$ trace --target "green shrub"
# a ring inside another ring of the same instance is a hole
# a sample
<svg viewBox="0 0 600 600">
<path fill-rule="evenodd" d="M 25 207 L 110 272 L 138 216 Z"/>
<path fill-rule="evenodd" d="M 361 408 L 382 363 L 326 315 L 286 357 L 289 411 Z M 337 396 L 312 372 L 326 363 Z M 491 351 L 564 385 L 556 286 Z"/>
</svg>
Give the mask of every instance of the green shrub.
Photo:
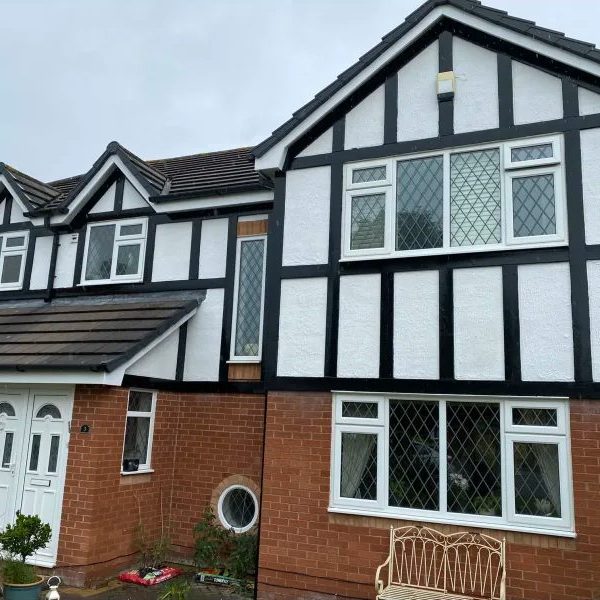
<svg viewBox="0 0 600 600">
<path fill-rule="evenodd" d="M 25 515 L 17 511 L 15 523 L 7 525 L 4 531 L 0 533 L 0 545 L 11 557 L 19 557 L 24 564 L 27 557 L 34 554 L 38 550 L 44 548 L 50 540 L 51 536 L 51 528 L 49 524 L 42 523 L 39 517 L 34 515 Z"/>
<path fill-rule="evenodd" d="M 179 579 L 168 583 L 161 594 L 159 596 L 159 600 L 186 600 L 189 594 L 191 587 L 189 582 L 184 579 Z"/>
<path fill-rule="evenodd" d="M 194 556 L 196 565 L 200 568 L 218 569 L 219 570 L 225 567 L 227 559 L 232 547 L 231 533 L 220 526 L 217 522 L 216 517 L 210 507 L 206 507 L 204 511 L 201 519 L 195 527 L 194 531 L 195 535 L 195 551 Z"/>
<path fill-rule="evenodd" d="M 19 560 L 10 559 L 6 559 L 2 561 L 1 571 L 2 573 L 2 580 L 7 583 L 18 584 L 27 584 L 36 582 L 38 578 L 35 573 L 34 567 Z"/>
<path fill-rule="evenodd" d="M 256 569 L 258 541 L 256 533 L 247 532 L 242 534 L 236 535 L 233 539 L 233 548 L 227 560 L 227 568 L 233 577 L 242 580 L 246 578 L 249 574 L 253 574 Z"/>
</svg>

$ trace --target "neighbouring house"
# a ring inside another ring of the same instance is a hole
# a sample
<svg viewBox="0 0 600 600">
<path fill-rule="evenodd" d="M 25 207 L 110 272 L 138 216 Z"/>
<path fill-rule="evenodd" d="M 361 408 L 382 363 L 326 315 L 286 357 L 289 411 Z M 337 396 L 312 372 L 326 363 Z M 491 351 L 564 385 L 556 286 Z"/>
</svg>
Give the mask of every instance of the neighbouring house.
<svg viewBox="0 0 600 600">
<path fill-rule="evenodd" d="M 257 147 L 145 162 L 114 141 L 85 175 L 45 184 L 8 166 L 1 167 L 0 286 L 0 505 L 0 526 L 12 520 L 17 509 L 37 513 L 53 525 L 54 539 L 35 561 L 84 585 L 135 559 L 135 528 L 142 523 L 150 536 L 169 535 L 176 553 L 190 555 L 193 526 L 208 503 L 223 524 L 240 532 L 259 527 L 258 597 L 271 600 L 314 597 L 373 598 L 375 569 L 387 555 L 390 525 L 429 524 L 447 533 L 468 530 L 506 538 L 508 599 L 596 599 L 600 593 L 600 53 L 594 46 L 469 0 L 429 0 Z"/>
</svg>

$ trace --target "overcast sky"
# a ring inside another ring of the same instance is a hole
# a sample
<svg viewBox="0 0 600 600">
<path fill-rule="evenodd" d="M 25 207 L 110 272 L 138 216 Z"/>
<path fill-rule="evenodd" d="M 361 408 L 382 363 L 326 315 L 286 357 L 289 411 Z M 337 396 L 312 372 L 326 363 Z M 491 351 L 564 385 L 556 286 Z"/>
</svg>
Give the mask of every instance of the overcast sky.
<svg viewBox="0 0 600 600">
<path fill-rule="evenodd" d="M 159 158 L 256 144 L 404 19 L 421 1 L 411 0 L 0 0 L 0 54 L 3 68 L 0 77 L 0 160 L 45 181 L 85 172 L 113 138 L 143 158 Z M 599 43 L 600 3 L 594 0 L 487 0 L 486 4 L 590 42 Z"/>
</svg>

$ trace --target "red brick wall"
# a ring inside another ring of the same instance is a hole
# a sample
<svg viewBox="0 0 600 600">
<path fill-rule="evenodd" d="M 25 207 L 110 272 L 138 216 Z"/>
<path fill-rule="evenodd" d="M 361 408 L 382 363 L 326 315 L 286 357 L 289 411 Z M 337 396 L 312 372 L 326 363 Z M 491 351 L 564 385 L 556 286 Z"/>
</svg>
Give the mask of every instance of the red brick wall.
<svg viewBox="0 0 600 600">
<path fill-rule="evenodd" d="M 374 598 L 374 578 L 376 567 L 386 558 L 390 524 L 401 525 L 407 522 L 328 514 L 331 432 L 331 396 L 327 394 L 269 393 L 268 401 L 259 579 L 259 598 L 266 600 L 286 600 L 292 598 L 317 598 L 325 594 L 356 598 Z M 502 533 L 507 539 L 507 599 L 548 600 L 599 599 L 600 595 L 600 401 L 572 401 L 571 406 L 572 449 L 577 540 L 530 534 Z M 431 525 L 449 531 L 454 528 Z"/>
<path fill-rule="evenodd" d="M 162 392 L 158 393 L 152 455 L 153 474 L 120 475 L 128 390 L 95 386 L 78 386 L 75 394 L 59 546 L 59 566 L 72 582 L 82 584 L 111 571 L 117 564 L 130 562 L 136 558 L 135 529 L 141 519 L 149 539 L 157 539 L 163 530 L 175 544 L 183 546 L 188 553 L 193 541 L 192 528 L 220 482 L 232 475 L 243 475 L 260 485 L 264 396 L 255 395 L 179 394 Z M 90 425 L 90 433 L 80 433 L 82 424 Z"/>
</svg>

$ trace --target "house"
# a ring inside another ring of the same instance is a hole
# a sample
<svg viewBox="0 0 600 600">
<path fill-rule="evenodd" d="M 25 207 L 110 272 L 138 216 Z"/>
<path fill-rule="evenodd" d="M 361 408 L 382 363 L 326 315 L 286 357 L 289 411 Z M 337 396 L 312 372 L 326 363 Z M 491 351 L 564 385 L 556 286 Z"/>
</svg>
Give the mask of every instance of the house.
<svg viewBox="0 0 600 600">
<path fill-rule="evenodd" d="M 375 569 L 386 556 L 390 524 L 425 523 L 446 531 L 481 531 L 506 539 L 508 599 L 593 599 L 600 591 L 600 232 L 600 50 L 471 0 L 429 0 L 257 147 L 147 162 L 113 142 L 84 176 L 44 184 L 8 166 L 2 166 L 0 309 L 0 486 L 7 523 L 17 508 L 38 513 L 54 527 L 53 541 L 35 560 L 79 583 L 87 583 L 134 559 L 136 527 L 143 526 L 150 536 L 169 535 L 177 552 L 189 555 L 194 524 L 209 503 L 223 524 L 241 532 L 259 526 L 258 597 L 272 600 L 313 597 L 372 598 Z"/>
</svg>

